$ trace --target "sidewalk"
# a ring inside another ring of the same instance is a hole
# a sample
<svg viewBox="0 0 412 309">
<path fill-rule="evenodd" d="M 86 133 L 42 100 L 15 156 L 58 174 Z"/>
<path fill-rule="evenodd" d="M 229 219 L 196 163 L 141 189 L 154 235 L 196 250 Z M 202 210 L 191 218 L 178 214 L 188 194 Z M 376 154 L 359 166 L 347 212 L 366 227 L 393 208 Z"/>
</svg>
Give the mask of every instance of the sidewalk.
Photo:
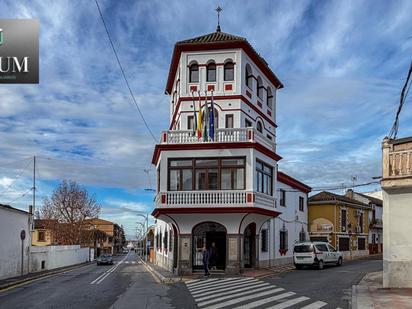
<svg viewBox="0 0 412 309">
<path fill-rule="evenodd" d="M 359 284 L 352 287 L 352 309 L 367 309 L 372 308 L 381 309 L 390 308 L 403 309 L 412 308 L 412 289 L 403 288 L 396 289 L 382 288 L 382 272 L 374 272 L 366 275 Z"/>
<path fill-rule="evenodd" d="M 144 259 L 143 259 L 139 257 L 139 258 L 142 263 L 152 274 L 154 276 L 157 278 L 159 282 L 166 283 L 170 283 L 179 282 L 191 279 L 194 279 L 191 277 L 186 277 L 178 276 L 169 271 L 162 268 L 150 262 L 145 262 Z"/>
<path fill-rule="evenodd" d="M 90 264 L 93 262 L 88 262 L 84 263 L 58 268 L 44 271 L 31 273 L 21 276 L 14 277 L 1 280 L 0 281 L 0 291 L 4 290 L 10 287 L 17 285 L 19 285 L 33 281 L 56 274 L 61 273 L 73 270 Z"/>
<path fill-rule="evenodd" d="M 249 269 L 245 269 L 242 275 L 247 277 L 262 278 L 275 275 L 281 273 L 287 272 L 295 269 L 295 266 L 292 264 L 284 264 L 286 265 L 282 265 L 274 266 L 269 268 Z"/>
</svg>

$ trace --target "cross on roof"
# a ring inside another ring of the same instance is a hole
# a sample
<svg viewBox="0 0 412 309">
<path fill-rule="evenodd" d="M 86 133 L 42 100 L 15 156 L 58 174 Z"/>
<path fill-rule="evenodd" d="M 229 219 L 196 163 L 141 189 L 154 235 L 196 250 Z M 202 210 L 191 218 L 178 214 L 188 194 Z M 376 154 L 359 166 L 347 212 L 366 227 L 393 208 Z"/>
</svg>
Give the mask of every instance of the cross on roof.
<svg viewBox="0 0 412 309">
<path fill-rule="evenodd" d="M 220 13 L 223 9 L 218 5 L 216 9 L 214 10 L 217 12 L 218 18 L 218 22 L 216 30 L 216 32 L 221 32 L 220 23 Z"/>
</svg>

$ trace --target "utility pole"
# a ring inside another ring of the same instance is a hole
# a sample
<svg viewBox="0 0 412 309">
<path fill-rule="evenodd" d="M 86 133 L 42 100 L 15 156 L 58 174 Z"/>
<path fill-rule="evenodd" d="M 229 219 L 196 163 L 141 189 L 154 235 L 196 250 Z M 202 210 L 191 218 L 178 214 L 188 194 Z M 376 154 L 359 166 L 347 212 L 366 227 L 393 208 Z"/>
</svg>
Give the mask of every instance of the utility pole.
<svg viewBox="0 0 412 309">
<path fill-rule="evenodd" d="M 35 212 L 35 205 L 36 195 L 35 197 L 36 191 L 36 156 L 34 156 L 33 159 L 33 205 L 33 215 Z"/>
</svg>

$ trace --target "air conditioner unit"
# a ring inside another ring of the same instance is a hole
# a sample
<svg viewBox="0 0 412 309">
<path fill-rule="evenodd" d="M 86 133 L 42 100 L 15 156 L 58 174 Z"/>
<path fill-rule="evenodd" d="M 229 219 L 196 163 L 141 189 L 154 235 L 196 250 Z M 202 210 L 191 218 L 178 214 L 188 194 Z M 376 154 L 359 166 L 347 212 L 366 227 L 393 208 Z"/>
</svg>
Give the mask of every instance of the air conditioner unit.
<svg viewBox="0 0 412 309">
<path fill-rule="evenodd" d="M 362 211 L 360 210 L 356 210 L 355 215 L 355 217 L 359 217 L 362 213 Z"/>
<path fill-rule="evenodd" d="M 356 231 L 357 233 L 361 233 L 361 226 L 356 226 Z"/>
</svg>

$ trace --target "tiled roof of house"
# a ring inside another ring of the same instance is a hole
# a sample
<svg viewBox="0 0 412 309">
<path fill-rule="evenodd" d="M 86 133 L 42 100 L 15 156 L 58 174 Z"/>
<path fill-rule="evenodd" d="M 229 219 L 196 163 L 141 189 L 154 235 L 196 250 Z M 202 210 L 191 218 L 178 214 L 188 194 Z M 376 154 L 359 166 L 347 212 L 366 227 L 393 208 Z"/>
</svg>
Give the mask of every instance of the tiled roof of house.
<svg viewBox="0 0 412 309">
<path fill-rule="evenodd" d="M 337 201 L 345 203 L 354 204 L 356 205 L 369 207 L 368 205 L 358 201 L 345 196 L 336 194 L 331 192 L 323 191 L 311 197 L 308 199 L 309 203 L 320 202 L 335 202 Z"/>
<path fill-rule="evenodd" d="M 244 38 L 239 36 L 237 36 L 223 32 L 215 32 L 189 39 L 183 40 L 176 43 L 177 44 L 186 44 L 205 43 L 228 42 L 233 41 L 248 41 Z"/>
</svg>

